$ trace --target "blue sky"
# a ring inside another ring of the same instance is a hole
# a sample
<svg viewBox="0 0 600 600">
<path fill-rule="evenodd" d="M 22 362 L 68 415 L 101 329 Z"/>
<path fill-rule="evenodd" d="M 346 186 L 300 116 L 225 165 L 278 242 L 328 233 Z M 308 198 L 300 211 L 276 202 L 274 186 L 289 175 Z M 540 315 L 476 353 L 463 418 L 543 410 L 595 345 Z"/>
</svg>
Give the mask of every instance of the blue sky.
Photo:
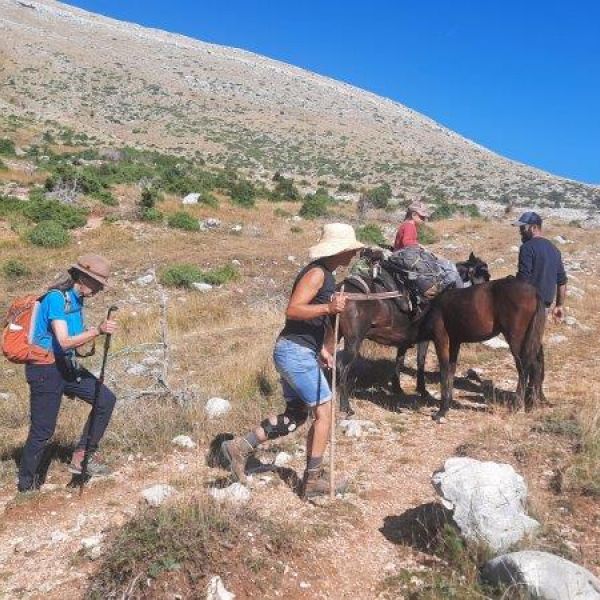
<svg viewBox="0 0 600 600">
<path fill-rule="evenodd" d="M 600 184 L 600 3 L 593 0 L 554 1 L 528 0 L 420 0 L 298 0 L 294 2 L 282 0 L 170 0 L 166 2 L 143 0 L 68 0 L 73 5 L 112 17 L 187 35 L 206 41 L 243 48 L 332 77 L 396 100 L 503 155 L 573 179 Z"/>
</svg>

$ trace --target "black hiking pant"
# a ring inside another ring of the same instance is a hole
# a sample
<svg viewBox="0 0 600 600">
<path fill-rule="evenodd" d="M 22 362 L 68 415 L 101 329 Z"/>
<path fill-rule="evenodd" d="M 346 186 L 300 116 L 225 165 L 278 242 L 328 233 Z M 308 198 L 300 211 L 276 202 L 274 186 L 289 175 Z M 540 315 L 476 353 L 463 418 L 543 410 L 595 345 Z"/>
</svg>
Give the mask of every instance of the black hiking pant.
<svg viewBox="0 0 600 600">
<path fill-rule="evenodd" d="M 92 405 L 94 399 L 98 379 L 85 369 L 78 370 L 76 374 L 72 371 L 56 364 L 46 365 L 29 365 L 25 367 L 26 378 L 30 388 L 30 430 L 20 459 L 18 490 L 23 491 L 37 488 L 39 484 L 38 469 L 47 443 L 54 433 L 63 394 L 79 398 Z M 96 404 L 96 414 L 91 432 L 89 415 L 76 449 L 85 449 L 89 433 L 89 450 L 96 450 L 110 420 L 116 400 L 115 394 L 102 384 Z"/>
</svg>

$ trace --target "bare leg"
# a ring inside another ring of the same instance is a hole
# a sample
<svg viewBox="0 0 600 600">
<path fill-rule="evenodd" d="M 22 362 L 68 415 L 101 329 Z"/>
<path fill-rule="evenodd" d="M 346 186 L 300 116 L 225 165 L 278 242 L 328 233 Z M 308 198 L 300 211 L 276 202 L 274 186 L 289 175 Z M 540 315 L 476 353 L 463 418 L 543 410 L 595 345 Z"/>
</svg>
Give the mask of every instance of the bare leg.
<svg viewBox="0 0 600 600">
<path fill-rule="evenodd" d="M 323 457 L 328 443 L 331 424 L 331 409 L 329 403 L 325 403 L 317 406 L 313 411 L 313 421 L 307 436 L 307 458 Z"/>
</svg>

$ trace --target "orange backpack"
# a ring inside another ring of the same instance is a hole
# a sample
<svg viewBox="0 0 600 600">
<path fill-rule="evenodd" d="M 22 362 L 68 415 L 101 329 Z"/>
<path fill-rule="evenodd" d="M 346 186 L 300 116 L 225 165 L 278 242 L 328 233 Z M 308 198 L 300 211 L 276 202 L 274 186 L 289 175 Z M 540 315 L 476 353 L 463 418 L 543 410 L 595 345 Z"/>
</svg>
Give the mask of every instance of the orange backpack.
<svg viewBox="0 0 600 600">
<path fill-rule="evenodd" d="M 3 355 L 11 362 L 20 363 L 51 364 L 55 362 L 53 352 L 32 344 L 32 339 L 36 316 L 40 301 L 44 297 L 29 295 L 15 299 L 8 310 L 2 333 L 1 343 Z"/>
</svg>

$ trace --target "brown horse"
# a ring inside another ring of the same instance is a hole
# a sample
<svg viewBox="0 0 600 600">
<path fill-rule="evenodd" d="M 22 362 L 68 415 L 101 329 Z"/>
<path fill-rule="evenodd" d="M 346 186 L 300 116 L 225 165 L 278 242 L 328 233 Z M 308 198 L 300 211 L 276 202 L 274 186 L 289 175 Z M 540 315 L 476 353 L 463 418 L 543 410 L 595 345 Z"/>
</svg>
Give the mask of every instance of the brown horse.
<svg viewBox="0 0 600 600">
<path fill-rule="evenodd" d="M 340 337 L 344 338 L 345 344 L 344 351 L 338 354 L 338 368 L 340 388 L 340 410 L 348 415 L 352 414 L 349 399 L 349 374 L 364 339 L 368 339 L 384 345 L 398 348 L 398 355 L 397 366 L 400 366 L 406 351 L 419 340 L 419 328 L 422 320 L 409 313 L 409 290 L 401 284 L 399 290 L 402 294 L 402 298 L 391 300 L 348 300 L 345 311 L 340 315 Z M 486 263 L 471 253 L 468 260 L 457 264 L 457 268 L 463 281 L 473 283 L 490 280 Z M 350 278 L 344 281 L 345 292 L 364 293 L 364 289 Z M 424 394 L 424 352 L 418 375 L 418 386 Z M 370 281 L 370 287 L 373 292 L 386 291 L 377 281 Z M 377 260 L 381 253 L 371 251 L 365 255 L 371 260 Z M 395 381 L 396 389 L 401 393 L 399 381 Z"/>
<path fill-rule="evenodd" d="M 502 333 L 507 341 L 515 361 L 518 374 L 518 384 L 516 392 L 516 408 L 531 409 L 542 396 L 542 387 L 544 375 L 542 339 L 546 320 L 545 306 L 532 285 L 511 276 L 465 289 L 446 291 L 433 300 L 429 310 L 420 323 L 417 335 L 417 341 L 430 340 L 434 342 L 440 367 L 441 389 L 441 406 L 434 418 L 439 419 L 447 413 L 452 399 L 454 377 L 461 344 L 484 341 Z"/>
</svg>

